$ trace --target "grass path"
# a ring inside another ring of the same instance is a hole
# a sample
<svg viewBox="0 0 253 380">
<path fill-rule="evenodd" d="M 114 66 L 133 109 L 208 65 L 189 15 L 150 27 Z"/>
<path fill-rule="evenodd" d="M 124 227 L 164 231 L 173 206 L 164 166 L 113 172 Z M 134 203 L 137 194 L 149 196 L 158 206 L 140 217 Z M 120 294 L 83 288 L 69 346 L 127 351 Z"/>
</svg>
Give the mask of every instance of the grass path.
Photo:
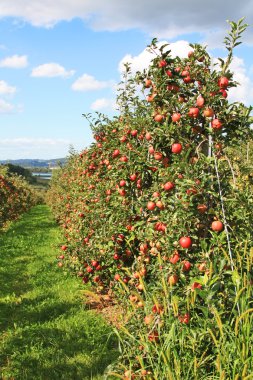
<svg viewBox="0 0 253 380">
<path fill-rule="evenodd" d="M 65 273 L 63 269 L 56 266 L 56 256 L 58 252 L 55 247 L 60 244 L 60 231 L 53 219 L 48 207 L 43 205 L 34 208 L 17 222 L 13 223 L 7 232 L 0 234 L 0 375 L 2 380 L 10 379 L 14 380 L 54 380 L 103 379 L 102 375 L 105 368 L 117 355 L 115 338 L 112 333 L 111 328 L 98 316 L 91 311 L 85 310 L 81 301 L 82 287 L 81 282 Z"/>
</svg>

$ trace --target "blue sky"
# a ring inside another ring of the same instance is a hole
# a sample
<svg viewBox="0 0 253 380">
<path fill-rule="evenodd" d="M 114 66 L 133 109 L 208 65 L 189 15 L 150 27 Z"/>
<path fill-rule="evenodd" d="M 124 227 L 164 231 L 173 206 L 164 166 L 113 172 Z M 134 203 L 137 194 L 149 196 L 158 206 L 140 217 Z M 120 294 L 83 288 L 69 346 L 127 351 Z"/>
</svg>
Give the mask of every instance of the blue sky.
<svg viewBox="0 0 253 380">
<path fill-rule="evenodd" d="M 187 54 L 188 49 L 187 42 L 202 42 L 208 45 L 210 53 L 214 56 L 226 54 L 221 45 L 228 27 L 225 19 L 236 20 L 246 14 L 246 22 L 251 24 L 243 39 L 244 44 L 236 50 L 233 68 L 242 86 L 231 94 L 231 100 L 241 100 L 248 105 L 253 103 L 253 0 L 246 0 L 240 3 L 224 1 L 222 5 L 216 0 L 205 6 L 199 0 L 195 0 L 190 3 L 186 0 L 178 1 L 176 5 L 172 1 L 158 0 L 154 3 L 148 0 L 133 1 L 111 0 L 107 2 L 100 0 L 77 0 L 73 1 L 55 0 L 53 5 L 48 0 L 23 0 L 23 4 L 18 0 L 1 0 L 0 5 L 0 159 L 35 158 L 51 158 L 64 157 L 72 144 L 77 151 L 91 144 L 92 136 L 88 123 L 81 114 L 97 111 L 103 112 L 111 116 L 115 113 L 113 106 L 115 99 L 115 86 L 120 80 L 120 62 L 127 59 L 132 61 L 134 67 L 144 67 L 148 62 L 149 56 L 143 51 L 153 36 L 170 42 L 176 53 Z"/>
</svg>

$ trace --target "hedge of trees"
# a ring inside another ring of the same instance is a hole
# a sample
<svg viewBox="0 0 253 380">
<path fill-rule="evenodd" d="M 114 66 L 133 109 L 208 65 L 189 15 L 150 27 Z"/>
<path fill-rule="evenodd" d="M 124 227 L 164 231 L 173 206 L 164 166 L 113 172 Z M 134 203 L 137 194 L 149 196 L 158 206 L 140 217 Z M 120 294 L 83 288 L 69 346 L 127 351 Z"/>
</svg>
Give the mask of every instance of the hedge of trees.
<svg viewBox="0 0 253 380">
<path fill-rule="evenodd" d="M 120 85 L 117 101 L 120 114 L 111 119 L 101 115 L 91 121 L 95 142 L 81 153 L 71 155 L 67 163 L 53 178 L 49 198 L 52 209 L 63 229 L 65 238 L 59 256 L 60 265 L 67 267 L 85 283 L 89 283 L 100 292 L 112 297 L 122 306 L 125 316 L 119 335 L 122 350 L 120 359 L 108 372 L 108 378 L 137 379 L 247 379 L 253 373 L 253 363 L 250 346 L 252 342 L 252 219 L 252 179 L 250 175 L 250 160 L 245 157 L 242 166 L 233 154 L 252 138 L 250 109 L 241 103 L 230 103 L 227 98 L 230 88 L 237 86 L 230 68 L 234 49 L 246 27 L 242 20 L 231 24 L 231 30 L 225 40 L 228 56 L 215 66 L 205 47 L 193 43 L 186 59 L 172 56 L 168 45 L 161 46 L 154 39 L 148 48 L 155 55 L 147 70 L 133 74 L 127 64 L 124 79 Z"/>
<path fill-rule="evenodd" d="M 12 170 L 14 168 L 8 166 L 2 165 L 0 168 L 0 229 L 5 226 L 8 222 L 16 219 L 23 213 L 28 210 L 34 205 L 41 202 L 41 198 L 35 191 L 28 183 L 25 178 L 20 175 L 13 173 Z"/>
</svg>

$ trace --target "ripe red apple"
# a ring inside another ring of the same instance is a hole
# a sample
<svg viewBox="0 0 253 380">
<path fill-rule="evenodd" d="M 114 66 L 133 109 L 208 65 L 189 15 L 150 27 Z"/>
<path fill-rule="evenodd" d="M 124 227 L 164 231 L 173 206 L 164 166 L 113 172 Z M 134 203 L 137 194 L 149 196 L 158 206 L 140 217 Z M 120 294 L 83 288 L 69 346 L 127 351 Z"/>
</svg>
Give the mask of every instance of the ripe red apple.
<svg viewBox="0 0 253 380">
<path fill-rule="evenodd" d="M 154 159 L 160 161 L 163 159 L 163 154 L 160 152 L 154 152 Z"/>
<path fill-rule="evenodd" d="M 172 149 L 172 153 L 176 154 L 180 154 L 182 150 L 182 145 L 179 143 L 174 143 L 173 145 L 172 143 L 171 151 Z"/>
<path fill-rule="evenodd" d="M 126 181 L 125 180 L 121 180 L 120 182 L 120 186 L 123 187 L 126 185 Z"/>
<path fill-rule="evenodd" d="M 183 270 L 185 272 L 186 272 L 190 271 L 191 267 L 191 263 L 190 262 L 186 260 L 187 261 L 183 261 L 182 271 Z"/>
<path fill-rule="evenodd" d="M 153 102 L 154 99 L 156 95 L 155 93 L 151 94 L 146 97 L 147 102 Z"/>
<path fill-rule="evenodd" d="M 185 82 L 183 83 L 187 83 L 185 84 L 190 83 L 192 82 L 192 78 L 188 75 L 189 76 L 184 77 L 183 81 Z"/>
<path fill-rule="evenodd" d="M 124 189 L 119 189 L 119 193 L 121 196 L 125 196 L 126 194 L 126 190 Z"/>
<path fill-rule="evenodd" d="M 137 136 L 138 132 L 137 130 L 133 130 L 132 129 L 131 134 L 133 137 Z"/>
<path fill-rule="evenodd" d="M 164 309 L 163 306 L 159 304 L 155 304 L 152 308 L 152 312 L 158 314 L 164 313 L 163 312 Z"/>
<path fill-rule="evenodd" d="M 131 175 L 129 176 L 131 177 L 129 177 L 132 182 L 133 180 L 133 182 L 137 179 L 137 175 L 135 173 Z"/>
<path fill-rule="evenodd" d="M 214 116 L 214 112 L 212 108 L 208 107 L 203 111 L 203 116 L 206 117 L 212 117 Z"/>
<path fill-rule="evenodd" d="M 172 93 L 177 93 L 180 89 L 178 85 L 174 83 L 170 83 L 167 87 L 167 90 L 174 92 Z"/>
<path fill-rule="evenodd" d="M 173 113 L 172 116 L 172 122 L 178 122 L 180 120 L 181 116 L 181 114 L 179 113 Z"/>
<path fill-rule="evenodd" d="M 185 237 L 182 237 L 179 239 L 179 243 L 181 247 L 187 249 L 191 247 L 192 243 L 192 239 L 190 237 L 186 236 L 183 236 Z"/>
<path fill-rule="evenodd" d="M 119 260 L 121 256 L 117 253 L 113 253 L 115 254 L 113 256 L 114 260 Z"/>
<path fill-rule="evenodd" d="M 154 147 L 152 146 L 151 145 L 148 149 L 149 152 L 152 156 L 155 152 Z"/>
<path fill-rule="evenodd" d="M 165 191 L 170 191 L 175 187 L 174 183 L 170 182 L 168 182 L 164 184 L 163 187 Z"/>
<path fill-rule="evenodd" d="M 222 222 L 217 220 L 218 221 L 213 221 L 211 225 L 211 229 L 214 231 L 215 231 L 219 232 L 223 230 L 224 226 Z"/>
<path fill-rule="evenodd" d="M 152 86 L 152 82 L 151 79 L 146 79 L 145 82 L 145 86 L 146 88 L 150 88 Z"/>
<path fill-rule="evenodd" d="M 127 141 L 127 138 L 124 134 L 122 137 L 121 136 L 119 140 L 121 140 L 119 141 L 123 143 Z"/>
<path fill-rule="evenodd" d="M 211 123 L 212 128 L 215 129 L 221 129 L 223 125 L 221 121 L 218 119 L 213 119 Z"/>
<path fill-rule="evenodd" d="M 225 89 L 221 89 L 220 88 L 219 93 L 221 93 L 222 97 L 227 98 L 228 95 L 226 90 Z"/>
<path fill-rule="evenodd" d="M 200 108 L 202 108 L 204 106 L 205 102 L 205 100 L 201 94 L 200 97 L 199 95 L 196 101 L 196 105 Z"/>
<path fill-rule="evenodd" d="M 190 320 L 190 314 L 188 313 L 184 314 L 186 315 L 180 316 L 178 318 L 181 323 L 189 324 Z"/>
<path fill-rule="evenodd" d="M 200 283 L 196 282 L 194 282 L 191 287 L 191 289 L 193 292 L 196 288 L 201 289 L 202 287 L 202 285 Z"/>
<path fill-rule="evenodd" d="M 199 108 L 195 107 L 191 107 L 188 112 L 188 116 L 193 118 L 197 118 L 199 114 Z"/>
<path fill-rule="evenodd" d="M 67 250 L 67 246 L 66 245 L 62 245 L 61 247 L 61 251 L 62 249 L 63 251 Z"/>
<path fill-rule="evenodd" d="M 181 72 L 181 76 L 185 77 L 188 76 L 189 76 L 189 71 L 185 69 Z"/>
<path fill-rule="evenodd" d="M 178 252 L 174 252 L 174 253 L 169 259 L 170 263 L 175 264 L 180 260 L 180 256 Z"/>
<path fill-rule="evenodd" d="M 167 64 L 168 63 L 164 60 L 160 60 L 158 63 L 158 67 L 161 68 L 165 67 Z"/>
<path fill-rule="evenodd" d="M 168 278 L 168 281 L 171 286 L 172 286 L 176 285 L 179 279 L 177 275 L 176 274 L 172 274 L 174 275 L 170 275 Z"/>
<path fill-rule="evenodd" d="M 122 156 L 122 158 L 121 156 L 119 160 L 122 162 L 128 162 L 128 157 L 126 156 Z"/>
<path fill-rule="evenodd" d="M 157 207 L 161 210 L 165 209 L 164 208 L 164 204 L 160 201 L 157 201 L 156 204 Z"/>
<path fill-rule="evenodd" d="M 148 141 L 152 140 L 152 136 L 151 133 L 147 132 L 145 136 L 146 140 Z"/>
<path fill-rule="evenodd" d="M 224 77 L 220 77 L 218 80 L 218 86 L 223 89 L 226 89 L 228 86 L 229 82 L 228 78 L 223 76 Z"/>
<path fill-rule="evenodd" d="M 164 119 L 164 115 L 160 114 L 156 114 L 154 117 L 154 120 L 157 122 L 162 122 Z"/>
<path fill-rule="evenodd" d="M 117 157 L 118 155 L 119 157 L 120 152 L 117 148 L 116 151 L 115 149 L 112 155 L 113 158 Z"/>
<path fill-rule="evenodd" d="M 156 203 L 151 201 L 150 200 L 147 204 L 148 211 L 149 209 L 151 211 L 155 209 L 156 205 Z"/>
</svg>

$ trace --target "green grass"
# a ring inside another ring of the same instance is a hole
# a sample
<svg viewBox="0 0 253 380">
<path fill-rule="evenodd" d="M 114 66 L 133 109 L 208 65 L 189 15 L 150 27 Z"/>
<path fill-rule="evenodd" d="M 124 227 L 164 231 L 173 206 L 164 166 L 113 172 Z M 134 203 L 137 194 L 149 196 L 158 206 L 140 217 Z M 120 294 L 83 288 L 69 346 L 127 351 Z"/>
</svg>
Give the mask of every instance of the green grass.
<svg viewBox="0 0 253 380">
<path fill-rule="evenodd" d="M 58 268 L 56 261 L 57 247 L 60 243 L 60 231 L 55 223 L 47 206 L 41 205 L 35 207 L 17 222 L 12 224 L 8 231 L 0 234 L 0 375 L 2 379 L 30 380 L 87 379 L 102 379 L 104 370 L 117 356 L 117 341 L 110 328 L 104 320 L 93 312 L 84 308 L 81 297 L 83 288 L 79 280 L 72 277 L 62 268 Z"/>
</svg>

